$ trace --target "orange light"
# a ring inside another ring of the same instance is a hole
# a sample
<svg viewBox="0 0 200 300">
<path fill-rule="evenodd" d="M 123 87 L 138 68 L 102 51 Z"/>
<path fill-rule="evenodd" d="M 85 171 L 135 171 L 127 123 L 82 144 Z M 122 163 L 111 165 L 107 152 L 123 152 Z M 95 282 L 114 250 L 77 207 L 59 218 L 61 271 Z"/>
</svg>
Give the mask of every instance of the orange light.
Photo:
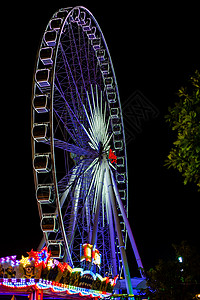
<svg viewBox="0 0 200 300">
<path fill-rule="evenodd" d="M 83 256 L 81 256 L 81 261 L 85 260 L 91 262 L 92 260 L 92 250 L 93 246 L 89 244 L 83 244 L 82 246 L 83 252 Z"/>
<path fill-rule="evenodd" d="M 95 264 L 99 266 L 100 266 L 101 262 L 101 256 L 98 249 L 95 249 L 92 254 L 93 262 Z"/>
</svg>

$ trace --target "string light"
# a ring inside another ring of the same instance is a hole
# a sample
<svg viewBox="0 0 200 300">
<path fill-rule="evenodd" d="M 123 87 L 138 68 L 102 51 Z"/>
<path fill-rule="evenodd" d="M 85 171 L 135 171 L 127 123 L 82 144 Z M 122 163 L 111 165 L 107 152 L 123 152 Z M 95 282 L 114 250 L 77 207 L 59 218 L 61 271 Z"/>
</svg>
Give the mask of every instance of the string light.
<svg viewBox="0 0 200 300">
<path fill-rule="evenodd" d="M 0 264 L 9 263 L 10 263 L 12 267 L 16 266 L 20 264 L 20 261 L 16 259 L 16 255 L 12 256 L 9 256 L 0 258 Z"/>
<path fill-rule="evenodd" d="M 61 292 L 65 292 L 68 294 L 76 294 L 82 296 L 90 296 L 100 298 L 104 298 L 109 296 L 112 294 L 106 292 L 96 291 L 89 289 L 78 287 L 76 287 L 69 285 L 62 284 L 54 281 L 52 281 L 41 279 L 27 279 L 23 278 L 19 279 L 14 278 L 10 279 L 6 278 L 0 278 L 0 286 L 2 286 L 10 288 L 16 288 L 21 289 L 28 288 L 32 287 L 36 289 L 46 290 L 49 288 L 54 292 L 58 293 Z"/>
</svg>

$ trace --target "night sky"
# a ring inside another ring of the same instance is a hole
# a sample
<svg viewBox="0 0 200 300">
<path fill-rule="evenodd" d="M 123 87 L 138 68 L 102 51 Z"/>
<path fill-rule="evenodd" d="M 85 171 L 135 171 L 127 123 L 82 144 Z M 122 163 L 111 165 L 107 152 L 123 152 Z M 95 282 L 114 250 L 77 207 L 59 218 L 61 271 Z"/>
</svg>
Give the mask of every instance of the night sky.
<svg viewBox="0 0 200 300">
<path fill-rule="evenodd" d="M 178 99 L 176 93 L 180 87 L 185 85 L 190 76 L 200 67 L 199 58 L 200 53 L 198 8 L 187 2 L 180 6 L 162 2 L 158 5 L 141 3 L 140 5 L 126 1 L 116 5 L 116 1 L 112 1 L 113 7 L 107 5 L 108 1 L 84 1 L 36 1 L 26 7 L 15 3 L 10 7 L 5 8 L 6 21 L 2 24 L 1 37 L 1 69 L 2 73 L 1 90 L 1 185 L 0 226 L 1 230 L 0 239 L 0 257 L 17 254 L 21 255 L 32 249 L 36 250 L 42 236 L 36 202 L 33 179 L 31 149 L 31 96 L 33 72 L 37 48 L 46 25 L 54 12 L 63 7 L 79 5 L 87 7 L 93 14 L 99 23 L 107 42 L 113 62 L 118 83 L 122 107 L 128 101 L 134 104 L 134 96 L 139 94 L 144 99 L 155 109 L 156 115 L 149 114 L 146 119 L 140 122 L 140 133 L 135 129 L 134 124 L 130 125 L 130 117 L 124 116 L 125 129 L 129 140 L 127 144 L 129 189 L 129 217 L 134 236 L 145 268 L 149 268 L 157 263 L 159 258 L 168 259 L 172 253 L 171 244 L 185 240 L 200 248 L 199 229 L 199 194 L 194 184 L 184 186 L 182 177 L 176 171 L 167 169 L 163 165 L 175 137 L 164 120 L 169 106 L 173 106 Z M 128 257 L 132 262 L 132 253 L 128 247 Z"/>
</svg>

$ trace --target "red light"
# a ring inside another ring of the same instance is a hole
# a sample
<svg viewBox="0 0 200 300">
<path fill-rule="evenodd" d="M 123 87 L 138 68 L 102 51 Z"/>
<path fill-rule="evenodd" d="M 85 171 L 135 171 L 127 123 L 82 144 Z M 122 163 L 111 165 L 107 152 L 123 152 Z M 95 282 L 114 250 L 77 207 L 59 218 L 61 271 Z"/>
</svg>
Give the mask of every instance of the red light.
<svg viewBox="0 0 200 300">
<path fill-rule="evenodd" d="M 111 149 L 109 151 L 109 156 L 108 157 L 111 161 L 111 163 L 117 163 L 117 157 Z"/>
</svg>

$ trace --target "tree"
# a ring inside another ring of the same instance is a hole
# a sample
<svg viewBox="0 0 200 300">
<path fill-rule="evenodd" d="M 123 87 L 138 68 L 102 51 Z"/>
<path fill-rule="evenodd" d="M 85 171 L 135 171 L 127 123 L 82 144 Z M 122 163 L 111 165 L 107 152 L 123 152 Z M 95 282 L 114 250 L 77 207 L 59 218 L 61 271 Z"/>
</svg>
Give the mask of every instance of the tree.
<svg viewBox="0 0 200 300">
<path fill-rule="evenodd" d="M 148 287 L 145 292 L 148 297 L 152 300 L 166 300 L 170 299 L 173 300 L 177 300 L 179 292 L 176 287 L 180 283 L 180 279 L 179 276 L 180 276 L 178 268 L 179 267 L 177 262 L 159 260 L 159 263 L 153 268 L 146 272 L 147 284 Z"/>
<path fill-rule="evenodd" d="M 191 246 L 185 241 L 178 245 L 173 244 L 173 247 L 175 250 L 177 260 L 179 260 L 179 264 L 181 273 L 181 281 L 182 283 L 187 285 L 194 284 L 199 284 L 199 293 L 200 291 L 200 255 L 196 248 Z"/>
<path fill-rule="evenodd" d="M 190 300 L 194 299 L 195 294 L 200 293 L 200 256 L 196 249 L 192 247 L 185 242 L 183 242 L 179 245 L 173 245 L 175 252 L 174 258 L 167 261 L 161 260 L 159 262 L 155 267 L 146 272 L 147 282 L 146 296 L 150 297 L 151 300 Z"/>
<path fill-rule="evenodd" d="M 174 142 L 167 159 L 166 160 L 166 166 L 175 168 L 181 173 L 184 178 L 184 184 L 187 184 L 189 182 L 195 182 L 198 187 L 198 191 L 200 191 L 200 74 L 197 70 L 194 76 L 190 78 L 190 85 L 186 88 L 181 88 L 178 92 L 179 102 L 174 104 L 176 105 L 172 108 L 169 108 L 169 114 L 165 117 L 167 122 L 169 123 L 172 130 L 177 132 L 177 138 L 175 142 Z"/>
</svg>

